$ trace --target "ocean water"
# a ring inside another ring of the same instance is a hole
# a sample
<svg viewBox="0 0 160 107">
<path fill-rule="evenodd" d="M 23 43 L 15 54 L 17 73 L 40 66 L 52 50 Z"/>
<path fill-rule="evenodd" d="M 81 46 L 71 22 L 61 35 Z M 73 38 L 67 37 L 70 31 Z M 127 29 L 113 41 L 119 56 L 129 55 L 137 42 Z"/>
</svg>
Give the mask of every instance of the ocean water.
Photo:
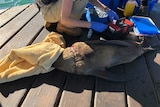
<svg viewBox="0 0 160 107">
<path fill-rule="evenodd" d="M 30 3 L 33 3 L 35 1 L 33 0 L 0 0 L 0 9 L 10 8 L 11 7 L 15 6 L 22 5 Z"/>
</svg>

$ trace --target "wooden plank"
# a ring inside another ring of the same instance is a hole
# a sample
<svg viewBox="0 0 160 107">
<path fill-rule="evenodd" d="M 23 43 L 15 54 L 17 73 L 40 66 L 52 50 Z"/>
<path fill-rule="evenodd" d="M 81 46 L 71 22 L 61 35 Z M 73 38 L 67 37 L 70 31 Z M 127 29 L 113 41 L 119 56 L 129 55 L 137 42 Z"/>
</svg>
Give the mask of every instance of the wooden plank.
<svg viewBox="0 0 160 107">
<path fill-rule="evenodd" d="M 146 56 L 147 63 L 149 70 L 150 73 L 155 84 L 156 83 L 160 83 L 160 78 L 159 77 L 160 75 L 160 71 L 159 73 L 160 69 L 160 53 L 159 55 L 160 51 L 160 50 L 155 52 L 150 53 L 149 52 Z"/>
<path fill-rule="evenodd" d="M 159 46 L 160 46 L 160 41 L 157 35 L 156 35 L 152 37 L 145 37 L 144 46 L 146 47 L 150 46 L 154 48 L 154 47 Z"/>
<path fill-rule="evenodd" d="M 66 75 L 67 74 L 61 71 L 55 70 L 52 71 L 52 72 L 45 74 L 39 75 L 38 77 L 33 84 L 32 87 L 27 95 L 27 96 L 24 101 L 22 105 L 22 107 L 53 107 L 56 103 L 56 102 L 59 97 L 61 93 L 61 88 L 62 90 L 65 81 Z"/>
<path fill-rule="evenodd" d="M 0 84 L 0 107 L 18 107 L 19 104 L 25 96 L 33 81 L 34 81 L 34 77 L 32 76 L 33 77 L 29 77 L 21 79 L 15 81 L 2 84 Z"/>
<path fill-rule="evenodd" d="M 160 50 L 156 50 L 158 51 L 154 51 L 146 53 L 145 56 L 147 66 L 153 81 L 155 82 L 153 83 L 160 83 L 160 77 L 159 79 L 160 74 L 159 70 L 160 72 L 160 68 L 159 64 L 160 66 L 160 62 L 159 58 L 160 60 L 160 54 L 159 56 Z M 151 38 L 146 38 L 145 40 L 145 44 L 149 46 L 152 46 L 153 48 L 156 47 L 160 47 L 160 41 L 158 37 L 156 36 L 155 36 Z"/>
<path fill-rule="evenodd" d="M 0 15 L 0 27 L 1 27 L 5 24 L 16 16 L 26 8 L 30 5 L 28 3 L 27 5 L 17 6 L 14 7 L 8 10 L 4 13 Z"/>
<path fill-rule="evenodd" d="M 8 83 L 0 84 L 0 103 L 2 107 L 9 107 L 7 106 L 17 107 L 21 102 L 25 96 L 33 81 L 35 76 L 31 76 L 33 77 L 29 77 L 22 79 L 20 79 L 16 81 Z M 39 14 L 35 16 L 34 19 L 29 22 L 21 31 L 17 33 L 17 35 L 8 42 L 0 51 L 1 51 L 0 53 L 2 57 L 10 51 L 10 49 L 17 48 L 25 46 L 34 39 L 36 34 L 41 30 L 43 25 L 43 21 L 41 15 Z M 33 8 L 30 7 L 31 9 L 27 10 L 27 12 L 32 13 L 32 12 L 29 12 L 29 10 L 32 11 Z M 23 20 L 23 17 L 21 17 L 20 20 Z M 5 54 L 2 52 L 6 51 L 6 53 Z M 23 12 L 22 14 L 24 15 Z M 33 13 L 32 15 L 33 18 Z M 12 23 L 14 24 L 13 21 Z M 16 28 L 15 30 L 17 30 Z M 25 11 L 24 12 L 25 14 Z"/>
<path fill-rule="evenodd" d="M 154 86 L 149 73 L 147 69 L 147 68 L 144 57 L 142 56 L 140 57 L 131 63 L 130 64 L 126 64 L 125 69 L 126 72 L 130 72 L 134 71 L 139 74 L 139 75 L 140 76 L 135 79 L 126 83 L 127 102 L 129 107 L 157 107 L 160 105 L 157 102 L 157 98 L 155 94 L 155 91 Z"/>
<path fill-rule="evenodd" d="M 37 37 L 33 42 L 33 44 L 36 43 L 42 42 L 50 32 L 45 28 L 43 28 L 39 35 Z"/>
<path fill-rule="evenodd" d="M 160 34 L 157 35 L 157 36 L 160 41 Z"/>
<path fill-rule="evenodd" d="M 92 92 L 94 89 L 94 82 L 95 82 L 94 78 L 93 78 L 89 76 L 72 75 L 70 75 L 67 79 L 67 81 L 64 88 L 60 102 L 59 107 L 90 107 L 92 104 Z"/>
<path fill-rule="evenodd" d="M 7 41 L 12 37 L 30 20 L 38 11 L 38 9 L 34 6 L 36 5 L 32 5 L 23 12 L 16 17 L 11 21 L 7 23 L 4 27 L 0 28 L 1 37 L 0 38 L 0 48 L 2 48 L 2 47 L 6 41 Z M 31 32 L 30 30 L 29 32 Z"/>
<path fill-rule="evenodd" d="M 1 9 L 0 11 L 0 15 L 7 10 L 8 9 Z"/>
<path fill-rule="evenodd" d="M 37 33 L 43 28 L 43 20 L 41 14 L 37 14 L 23 29 L 20 29 L 22 30 L 18 32 L 15 37 L 12 38 L 0 51 L 0 59 L 1 59 L 6 55 L 8 54 L 11 49 L 14 49 L 26 46 L 27 45 L 34 40 L 36 35 L 37 37 Z"/>
<path fill-rule="evenodd" d="M 158 3 L 156 3 L 153 8 L 152 11 L 151 11 L 149 16 L 151 17 L 151 18 L 155 23 L 160 30 L 160 20 L 159 22 L 160 16 L 160 10 L 159 12 L 160 8 L 160 2 Z M 159 38 L 160 41 L 160 34 L 156 36 Z"/>
<path fill-rule="evenodd" d="M 125 94 L 124 83 L 113 82 L 97 78 L 96 83 L 96 90 L 94 102 L 95 102 L 94 106 L 97 107 L 126 107 Z M 117 66 L 119 67 L 113 67 L 111 72 L 114 71 L 122 72 L 123 74 L 123 70 L 122 66 Z"/>
<path fill-rule="evenodd" d="M 159 104 L 160 102 L 160 84 L 155 84 L 157 93 Z"/>
<path fill-rule="evenodd" d="M 122 83 L 118 83 L 110 82 L 103 80 L 99 80 L 98 78 L 97 83 L 98 81 L 97 85 L 98 83 L 97 89 L 98 87 L 98 91 L 96 91 L 95 98 L 95 107 L 124 107 L 126 106 L 125 97 L 124 84 Z"/>
<path fill-rule="evenodd" d="M 157 96 L 160 103 L 160 88 L 159 86 L 160 80 L 159 76 L 160 78 L 160 56 L 159 52 L 160 54 L 160 48 L 159 50 L 147 53 L 146 55 L 145 53 L 145 58 L 147 66 L 153 82 L 155 87 Z M 159 36 L 153 36 L 155 37 L 146 40 L 149 44 L 150 42 L 150 45 L 154 47 L 155 46 L 156 46 L 160 47 L 160 41 L 158 37 Z"/>
<path fill-rule="evenodd" d="M 150 16 L 159 29 L 160 29 L 160 20 L 159 22 L 160 16 L 160 3 L 156 3 L 153 8 L 152 11 L 151 11 L 149 16 Z"/>
</svg>

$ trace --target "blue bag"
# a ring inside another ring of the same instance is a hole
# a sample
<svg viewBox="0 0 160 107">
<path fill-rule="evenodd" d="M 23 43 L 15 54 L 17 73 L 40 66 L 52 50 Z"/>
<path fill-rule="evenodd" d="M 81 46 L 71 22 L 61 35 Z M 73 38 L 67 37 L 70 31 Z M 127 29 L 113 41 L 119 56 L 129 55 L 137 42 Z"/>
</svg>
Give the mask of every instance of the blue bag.
<svg viewBox="0 0 160 107">
<path fill-rule="evenodd" d="M 132 16 L 131 18 L 130 16 L 130 21 L 132 21 L 133 22 L 136 29 L 138 30 L 139 34 L 146 34 L 151 35 L 156 34 L 160 34 L 160 31 L 154 23 L 149 17 L 134 16 Z"/>
</svg>

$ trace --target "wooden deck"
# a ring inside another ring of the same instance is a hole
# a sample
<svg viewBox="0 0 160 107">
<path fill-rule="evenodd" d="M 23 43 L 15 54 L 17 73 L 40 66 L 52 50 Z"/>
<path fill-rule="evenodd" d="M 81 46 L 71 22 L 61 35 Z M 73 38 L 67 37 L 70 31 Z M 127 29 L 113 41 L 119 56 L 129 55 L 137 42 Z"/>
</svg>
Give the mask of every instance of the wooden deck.
<svg viewBox="0 0 160 107">
<path fill-rule="evenodd" d="M 21 79 L 8 83 L 0 84 L 0 107 L 64 107 L 160 107 L 160 50 L 156 50 L 158 51 L 151 52 L 144 55 L 135 60 L 134 62 L 114 67 L 110 69 L 114 72 L 127 73 L 133 72 L 137 73 L 138 77 L 130 81 L 126 82 L 114 82 L 98 78 L 91 76 L 85 76 L 75 75 L 56 70 L 48 73 Z M 43 26 L 43 19 L 37 8 L 34 4 L 29 4 L 21 6 L 15 7 L 10 9 L 2 10 L 0 12 L 0 60 L 12 49 L 23 47 L 27 45 L 33 44 L 42 41 L 49 32 Z M 156 4 L 156 9 L 155 7 L 150 15 L 153 20 L 157 25 L 160 29 L 160 4 Z M 145 45 L 151 45 L 153 46 L 160 45 L 160 35 L 157 35 L 151 38 L 145 38 Z"/>
</svg>

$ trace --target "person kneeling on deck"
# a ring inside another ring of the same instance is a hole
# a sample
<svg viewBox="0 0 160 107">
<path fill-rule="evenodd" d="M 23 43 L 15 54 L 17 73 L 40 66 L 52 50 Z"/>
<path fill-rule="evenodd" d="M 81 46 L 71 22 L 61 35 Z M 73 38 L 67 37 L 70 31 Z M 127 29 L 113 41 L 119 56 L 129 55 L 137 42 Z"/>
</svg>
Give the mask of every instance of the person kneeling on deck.
<svg viewBox="0 0 160 107">
<path fill-rule="evenodd" d="M 46 21 L 45 27 L 49 27 L 51 24 L 52 23 L 56 23 L 57 25 L 56 30 L 61 33 L 65 33 L 71 36 L 80 36 L 82 32 L 82 29 L 80 28 L 88 28 L 93 30 L 97 32 L 103 32 L 108 26 L 102 22 L 97 21 L 93 21 L 93 20 L 90 22 L 83 20 L 81 20 L 83 14 L 86 7 L 87 3 L 91 3 L 93 5 L 102 9 L 103 10 L 105 10 L 106 14 L 108 14 L 109 19 L 113 19 L 111 20 L 112 22 L 114 18 L 116 20 L 119 18 L 117 14 L 99 1 L 99 0 L 61 0 L 35 0 L 36 5 L 37 4 L 41 11 L 45 21 Z"/>
</svg>

